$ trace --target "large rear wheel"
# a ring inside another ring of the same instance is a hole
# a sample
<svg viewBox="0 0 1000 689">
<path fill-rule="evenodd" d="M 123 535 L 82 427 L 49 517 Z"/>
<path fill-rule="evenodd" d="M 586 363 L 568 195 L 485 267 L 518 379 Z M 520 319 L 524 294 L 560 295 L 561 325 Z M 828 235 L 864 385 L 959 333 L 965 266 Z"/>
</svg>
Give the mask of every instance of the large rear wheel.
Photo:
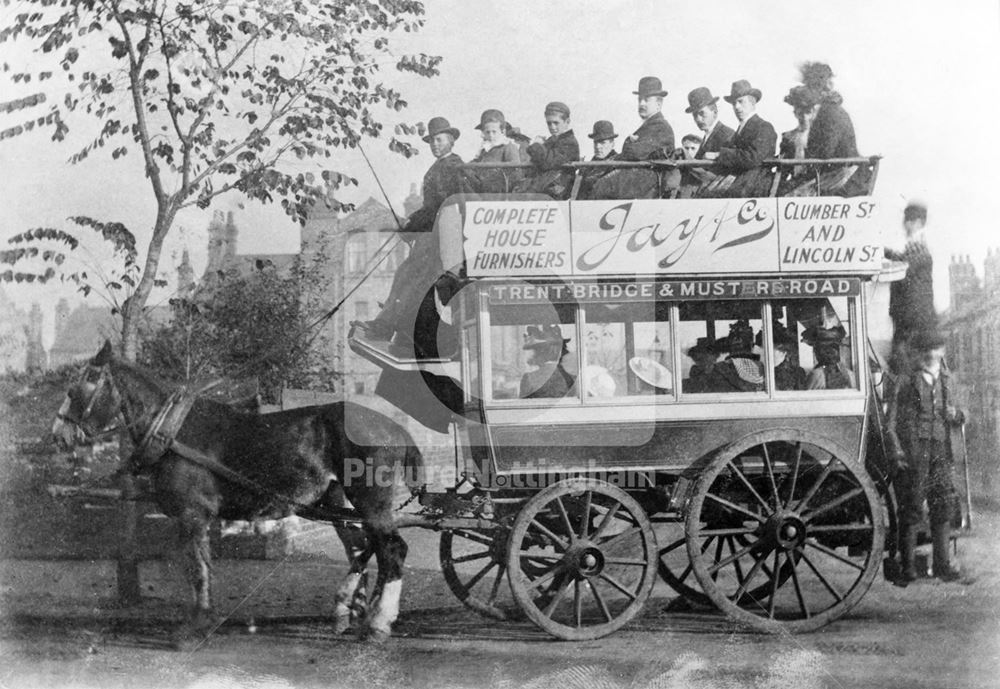
<svg viewBox="0 0 1000 689">
<path fill-rule="evenodd" d="M 880 566 L 885 534 L 883 512 L 876 488 L 864 469 L 846 451 L 829 441 L 791 428 L 756 433 L 719 451 L 695 484 L 685 520 L 687 548 L 695 576 L 705 595 L 730 618 L 767 632 L 800 632 L 818 628 L 841 616 L 858 602 L 870 586 Z"/>
</svg>

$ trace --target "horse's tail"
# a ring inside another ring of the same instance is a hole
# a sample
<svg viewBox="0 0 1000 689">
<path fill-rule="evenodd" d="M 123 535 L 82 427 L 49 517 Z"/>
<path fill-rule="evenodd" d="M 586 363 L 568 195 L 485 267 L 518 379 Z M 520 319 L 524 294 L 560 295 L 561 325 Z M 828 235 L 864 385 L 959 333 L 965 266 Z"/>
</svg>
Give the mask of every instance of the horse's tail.
<svg viewBox="0 0 1000 689">
<path fill-rule="evenodd" d="M 424 468 L 423 456 L 421 452 L 414 442 L 411 437 L 405 449 L 403 461 L 403 474 L 404 482 L 412 496 L 422 492 L 427 483 Z"/>
</svg>

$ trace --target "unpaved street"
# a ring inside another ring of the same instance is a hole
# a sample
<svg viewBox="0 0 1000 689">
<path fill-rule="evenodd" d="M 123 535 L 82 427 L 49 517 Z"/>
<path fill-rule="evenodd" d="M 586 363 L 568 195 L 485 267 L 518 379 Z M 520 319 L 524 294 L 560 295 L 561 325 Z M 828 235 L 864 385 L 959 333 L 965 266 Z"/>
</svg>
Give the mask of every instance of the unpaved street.
<svg viewBox="0 0 1000 689">
<path fill-rule="evenodd" d="M 578 643 L 554 641 L 526 622 L 503 623 L 487 620 L 463 608 L 448 591 L 437 569 L 437 536 L 429 532 L 407 531 L 411 554 L 401 617 L 393 640 L 382 646 L 363 645 L 350 636 L 333 636 L 325 619 L 332 608 L 334 583 L 343 571 L 338 545 L 325 528 L 301 534 L 335 557 L 296 557 L 283 561 L 219 561 L 216 570 L 216 599 L 227 620 L 195 653 L 171 651 L 169 629 L 179 591 L 172 567 L 159 561 L 143 565 L 143 584 L 147 597 L 142 607 L 124 612 L 113 607 L 113 563 L 1 561 L 5 620 L 2 631 L 0 687 L 398 687 L 674 687 L 771 688 L 854 687 L 947 688 L 1000 686 L 1000 535 L 1000 514 L 977 514 L 975 534 L 959 542 L 960 561 L 977 579 L 970 587 L 924 580 L 901 590 L 879 579 L 853 612 L 816 633 L 793 636 L 768 636 L 742 632 L 712 612 L 664 612 L 673 595 L 659 583 L 643 617 L 609 638 Z"/>
</svg>

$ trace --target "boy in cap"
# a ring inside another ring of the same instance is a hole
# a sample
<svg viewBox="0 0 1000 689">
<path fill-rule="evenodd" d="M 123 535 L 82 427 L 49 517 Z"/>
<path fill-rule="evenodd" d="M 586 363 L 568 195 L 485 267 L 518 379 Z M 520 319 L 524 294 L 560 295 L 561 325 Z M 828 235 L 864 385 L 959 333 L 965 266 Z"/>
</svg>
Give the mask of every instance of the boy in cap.
<svg viewBox="0 0 1000 689">
<path fill-rule="evenodd" d="M 545 107 L 544 115 L 550 136 L 546 139 L 538 136 L 527 148 L 527 153 L 536 170 L 528 186 L 528 191 L 547 194 L 557 199 L 567 199 L 571 190 L 574 173 L 570 170 L 561 169 L 565 165 L 578 161 L 580 157 L 579 144 L 571 128 L 569 107 L 561 102 L 551 102 Z"/>
<path fill-rule="evenodd" d="M 618 136 L 614 129 L 613 123 L 606 120 L 601 120 L 594 123 L 592 132 L 588 136 L 593 142 L 594 153 L 590 162 L 610 162 L 618 158 L 618 154 L 615 148 L 615 140 Z M 613 168 L 607 167 L 588 167 L 583 170 L 577 198 L 584 199 L 591 198 L 595 183 L 604 176 L 611 172 Z"/>
<path fill-rule="evenodd" d="M 411 244 L 411 251 L 396 271 L 389 293 L 382 310 L 372 321 L 354 323 L 364 328 L 368 337 L 380 340 L 390 340 L 397 331 L 405 331 L 401 336 L 408 340 L 412 336 L 415 350 L 422 350 L 429 356 L 434 355 L 437 326 L 439 321 L 434 303 L 432 286 L 443 271 L 439 255 L 436 236 L 432 232 L 437 213 L 447 197 L 460 191 L 459 168 L 463 160 L 451 150 L 460 133 L 443 117 L 433 117 L 428 124 L 428 134 L 422 138 L 429 146 L 435 161 L 423 177 L 423 205 L 410 216 L 404 228 L 404 239 Z M 410 319 L 416 319 L 412 330 L 404 325 Z"/>
<path fill-rule="evenodd" d="M 894 480 L 899 512 L 899 544 L 901 563 L 901 580 L 896 582 L 903 586 L 917 578 L 914 559 L 918 528 L 922 520 L 922 502 L 927 499 L 932 545 L 933 575 L 945 581 L 957 581 L 961 575 L 949 562 L 951 520 L 957 495 L 952 482 L 952 460 L 949 441 L 950 428 L 964 423 L 964 414 L 951 405 L 949 394 L 949 374 L 943 363 L 945 340 L 936 330 L 924 330 L 912 337 L 911 348 L 915 355 L 915 366 L 900 382 L 890 403 L 887 421 L 889 443 L 894 452 L 899 470 Z"/>
<path fill-rule="evenodd" d="M 522 154 L 518 144 L 508 137 L 509 126 L 503 113 L 496 109 L 489 109 L 482 112 L 480 124 L 475 127 L 481 132 L 483 146 L 471 162 L 476 163 L 525 163 L 529 162 Z M 466 178 L 471 191 L 478 193 L 506 193 L 512 191 L 523 178 L 523 170 L 515 168 L 477 170 L 467 173 Z"/>
<path fill-rule="evenodd" d="M 777 135 L 772 125 L 756 114 L 756 105 L 763 94 L 746 80 L 738 80 L 731 85 L 731 94 L 722 98 L 733 106 L 739 125 L 730 142 L 719 150 L 713 171 L 724 177 L 710 184 L 704 194 L 708 196 L 753 197 L 767 196 L 770 191 L 770 172 L 760 166 L 763 161 L 776 155 Z"/>
</svg>

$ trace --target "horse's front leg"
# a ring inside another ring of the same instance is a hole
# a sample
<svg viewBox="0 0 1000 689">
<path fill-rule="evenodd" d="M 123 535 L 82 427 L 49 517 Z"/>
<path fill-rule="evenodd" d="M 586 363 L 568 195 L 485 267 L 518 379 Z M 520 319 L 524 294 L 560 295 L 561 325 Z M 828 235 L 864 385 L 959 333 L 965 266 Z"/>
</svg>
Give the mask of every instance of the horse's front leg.
<svg viewBox="0 0 1000 689">
<path fill-rule="evenodd" d="M 386 640 L 391 636 L 392 626 L 398 617 L 401 593 L 403 565 L 409 548 L 394 527 L 389 530 L 381 531 L 370 531 L 369 538 L 373 544 L 377 559 L 379 572 L 372 607 L 367 618 L 363 636 L 372 641 L 381 642 Z"/>
<path fill-rule="evenodd" d="M 336 531 L 344 546 L 350 565 L 349 571 L 335 594 L 334 633 L 339 634 L 345 632 L 360 620 L 364 619 L 367 613 L 367 573 L 366 568 L 371 556 L 372 551 L 364 530 L 354 525 L 335 525 Z"/>
<path fill-rule="evenodd" d="M 180 562 L 190 594 L 187 619 L 179 632 L 182 639 L 202 635 L 214 622 L 212 614 L 212 566 L 209 533 L 211 515 L 191 510 L 187 510 L 178 518 L 179 534 L 179 550 Z"/>
</svg>

